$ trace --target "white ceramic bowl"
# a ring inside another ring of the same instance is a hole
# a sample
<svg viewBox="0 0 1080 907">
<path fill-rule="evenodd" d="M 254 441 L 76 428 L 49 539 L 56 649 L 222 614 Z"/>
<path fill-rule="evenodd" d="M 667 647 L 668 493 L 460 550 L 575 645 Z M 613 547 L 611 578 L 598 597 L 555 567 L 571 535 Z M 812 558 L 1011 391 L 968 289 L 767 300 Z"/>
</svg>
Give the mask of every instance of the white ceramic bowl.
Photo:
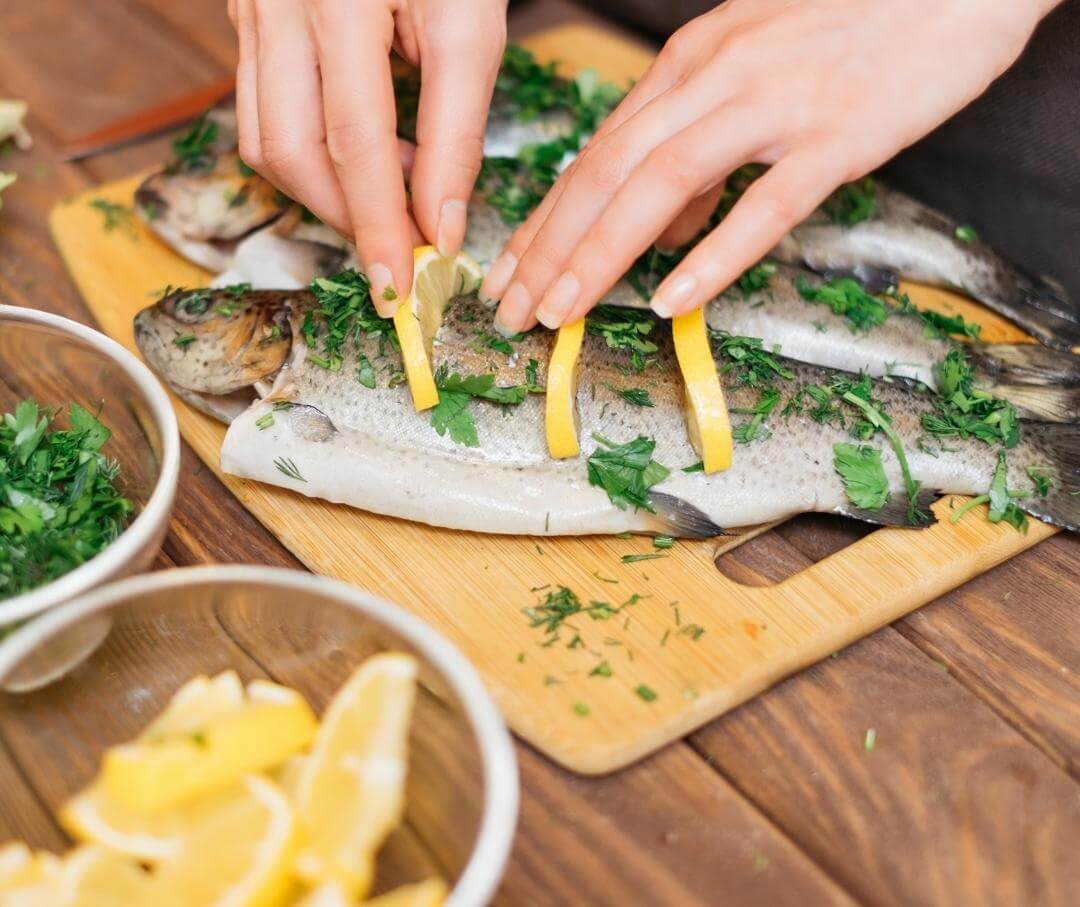
<svg viewBox="0 0 1080 907">
<path fill-rule="evenodd" d="M 101 418 L 114 433 L 104 452 L 121 463 L 124 493 L 136 503 L 136 517 L 118 539 L 88 562 L 48 584 L 15 597 L 0 599 L 0 627 L 5 627 L 49 609 L 103 583 L 148 568 L 159 548 L 166 532 L 176 492 L 180 460 L 180 442 L 176 418 L 166 392 L 147 367 L 121 345 L 97 331 L 63 317 L 30 309 L 0 305 L 0 412 L 10 411 L 21 399 L 34 398 L 40 405 L 64 407 L 74 400 L 93 412 L 103 402 Z"/>
<path fill-rule="evenodd" d="M 244 680 L 263 676 L 298 689 L 319 713 L 355 667 L 378 651 L 407 651 L 419 659 L 420 683 L 411 729 L 404 829 L 391 837 L 377 859 L 377 892 L 439 872 L 453 887 L 447 907 L 481 907 L 494 895 L 510 852 L 518 810 L 518 780 L 514 751 L 504 723 L 472 666 L 449 642 L 415 616 L 365 591 L 303 572 L 248 566 L 213 567 L 172 570 L 134 577 L 91 592 L 24 625 L 0 645 L 0 687 L 26 691 L 0 693 L 0 735 L 8 755 L 35 785 L 35 794 L 52 812 L 94 776 L 105 748 L 135 736 L 190 676 L 235 669 Z M 17 798 L 0 798 L 0 842 L 19 834 L 20 816 L 6 816 L 3 801 Z"/>
</svg>

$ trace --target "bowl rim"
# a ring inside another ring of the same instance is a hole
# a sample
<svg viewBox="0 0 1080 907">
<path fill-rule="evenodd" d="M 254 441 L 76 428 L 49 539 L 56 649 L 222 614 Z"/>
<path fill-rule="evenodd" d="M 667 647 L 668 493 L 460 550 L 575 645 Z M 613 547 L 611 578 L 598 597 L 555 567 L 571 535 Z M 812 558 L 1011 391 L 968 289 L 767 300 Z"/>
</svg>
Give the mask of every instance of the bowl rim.
<svg viewBox="0 0 1080 907">
<path fill-rule="evenodd" d="M 0 679 L 47 636 L 84 617 L 133 597 L 185 586 L 257 583 L 324 594 L 390 627 L 413 645 L 438 669 L 457 694 L 478 744 L 484 775 L 484 800 L 479 831 L 466 865 L 446 901 L 446 907 L 482 907 L 490 901 L 502 879 L 514 840 L 520 797 L 517 761 L 511 738 L 503 718 L 473 665 L 448 639 L 417 616 L 371 592 L 340 581 L 299 570 L 253 565 L 207 565 L 171 569 L 139 575 L 101 586 L 19 628 L 0 644 Z"/>
<path fill-rule="evenodd" d="M 45 585 L 0 602 L 0 626 L 5 626 L 54 607 L 112 578 L 150 543 L 170 518 L 178 484 L 180 465 L 180 438 L 176 414 L 163 387 L 147 366 L 121 344 L 97 330 L 65 317 L 34 309 L 0 304 L 0 320 L 53 328 L 74 337 L 111 360 L 132 380 L 148 405 L 163 444 L 160 470 L 150 496 L 142 510 L 118 538 L 93 558 L 75 569 Z"/>
</svg>

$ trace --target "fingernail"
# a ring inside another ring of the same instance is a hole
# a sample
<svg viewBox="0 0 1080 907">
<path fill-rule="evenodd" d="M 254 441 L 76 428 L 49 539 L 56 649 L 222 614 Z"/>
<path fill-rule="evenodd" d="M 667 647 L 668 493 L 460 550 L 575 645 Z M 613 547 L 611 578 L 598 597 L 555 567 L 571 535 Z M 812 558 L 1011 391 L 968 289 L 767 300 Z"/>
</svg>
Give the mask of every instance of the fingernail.
<svg viewBox="0 0 1080 907">
<path fill-rule="evenodd" d="M 396 310 L 400 302 L 397 292 L 392 283 L 393 277 L 389 268 L 381 263 L 375 263 L 365 268 L 371 287 L 371 297 L 377 311 L 384 317 L 391 317 Z"/>
<path fill-rule="evenodd" d="M 460 250 L 465 236 L 467 213 L 466 203 L 462 200 L 452 199 L 444 202 L 441 207 L 436 234 L 436 246 L 440 254 L 445 257 L 455 257 Z"/>
<path fill-rule="evenodd" d="M 522 283 L 516 281 L 506 290 L 495 318 L 495 325 L 504 333 L 517 333 L 529 317 L 532 310 L 532 300 L 528 291 Z"/>
<path fill-rule="evenodd" d="M 561 326 L 580 295 L 581 288 L 580 283 L 573 272 L 567 271 L 552 285 L 544 295 L 536 312 L 537 319 L 548 328 L 555 329 Z"/>
<path fill-rule="evenodd" d="M 650 302 L 651 309 L 662 318 L 671 317 L 674 312 L 684 306 L 691 298 L 697 286 L 697 279 L 690 275 L 684 274 L 679 276 L 672 281 L 661 286 L 653 296 Z"/>
<path fill-rule="evenodd" d="M 481 300 L 489 304 L 496 301 L 502 297 L 517 267 L 518 257 L 506 250 L 493 264 L 481 286 L 480 295 Z"/>
</svg>

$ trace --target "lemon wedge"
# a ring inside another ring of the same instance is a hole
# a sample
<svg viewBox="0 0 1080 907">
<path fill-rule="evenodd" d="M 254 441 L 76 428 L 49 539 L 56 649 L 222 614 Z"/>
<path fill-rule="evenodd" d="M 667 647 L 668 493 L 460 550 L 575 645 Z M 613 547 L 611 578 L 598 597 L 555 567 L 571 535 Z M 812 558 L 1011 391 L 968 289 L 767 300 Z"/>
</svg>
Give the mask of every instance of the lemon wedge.
<svg viewBox="0 0 1080 907">
<path fill-rule="evenodd" d="M 38 880 L 3 891 L 2 902 L 5 907 L 129 907 L 133 905 L 158 904 L 152 878 L 133 861 L 102 847 L 84 846 L 69 853 L 63 861 L 57 860 L 46 874 Z"/>
<path fill-rule="evenodd" d="M 307 839 L 296 861 L 296 874 L 311 887 L 337 882 L 350 898 L 365 896 L 373 881 L 375 853 L 389 832 L 399 823 L 404 807 L 407 735 L 414 696 L 417 667 L 414 658 L 399 654 L 381 654 L 368 659 L 344 685 L 327 708 L 312 750 L 300 770 L 294 801 Z"/>
<path fill-rule="evenodd" d="M 248 686 L 246 699 L 238 707 L 211 716 L 194 726 L 173 714 L 164 728 L 148 732 L 134 742 L 110 748 L 104 756 L 100 782 L 108 799 L 129 813 L 148 814 L 178 806 L 200 795 L 225 787 L 247 773 L 274 768 L 310 744 L 316 735 L 317 721 L 307 702 L 295 691 L 264 681 L 254 681 Z"/>
<path fill-rule="evenodd" d="M 232 796 L 190 830 L 176 856 L 160 865 L 155 874 L 157 900 L 144 902 L 128 901 L 132 905 L 139 903 L 153 904 L 157 907 L 277 907 L 290 901 L 294 886 L 291 870 L 300 837 L 295 814 L 286 795 L 271 781 L 254 774 L 242 779 Z"/>
<path fill-rule="evenodd" d="M 483 275 L 478 264 L 468 254 L 460 253 L 455 258 L 444 258 L 432 245 L 415 248 L 412 291 L 396 312 L 393 319 L 400 345 L 405 372 L 416 411 L 422 411 L 437 405 L 439 398 L 431 365 L 431 357 L 433 340 L 442 322 L 446 306 L 453 297 L 472 292 L 480 286 Z"/>
<path fill-rule="evenodd" d="M 447 896 L 447 888 L 445 882 L 438 878 L 432 878 L 418 883 L 402 886 L 374 899 L 364 902 L 365 907 L 441 907 Z"/>
<path fill-rule="evenodd" d="M 0 902 L 4 902 L 4 896 L 7 892 L 24 887 L 40 885 L 58 877 L 62 863 L 60 859 L 51 853 L 43 851 L 34 854 L 23 842 L 13 842 L 0 848 Z"/>
<path fill-rule="evenodd" d="M 578 433 L 578 417 L 576 401 L 578 374 L 578 362 L 585 332 L 585 319 L 559 329 L 548 367 L 545 404 L 545 433 L 550 456 L 557 459 L 577 457 L 580 452 Z"/>
<path fill-rule="evenodd" d="M 675 317 L 672 321 L 674 346 L 686 393 L 686 413 L 688 434 L 692 445 L 702 459 L 704 471 L 710 473 L 729 468 L 732 460 L 733 442 L 730 421 L 723 391 L 712 354 L 707 332 L 703 308 Z"/>
<path fill-rule="evenodd" d="M 230 670 L 210 678 L 203 675 L 194 677 L 177 690 L 166 707 L 139 735 L 143 738 L 159 734 L 194 732 L 210 719 L 239 707 L 243 704 L 245 695 L 244 687 L 236 672 Z"/>
</svg>

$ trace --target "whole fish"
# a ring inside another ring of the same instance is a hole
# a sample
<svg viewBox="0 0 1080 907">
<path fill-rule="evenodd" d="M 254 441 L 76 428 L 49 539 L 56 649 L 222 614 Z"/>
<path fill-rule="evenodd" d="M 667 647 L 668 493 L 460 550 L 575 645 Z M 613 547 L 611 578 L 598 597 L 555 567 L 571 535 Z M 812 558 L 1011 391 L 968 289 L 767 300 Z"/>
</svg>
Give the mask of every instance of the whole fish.
<svg viewBox="0 0 1080 907">
<path fill-rule="evenodd" d="M 177 291 L 137 315 L 135 338 L 147 361 L 170 385 L 231 421 L 221 454 L 226 472 L 375 512 L 446 527 L 484 532 L 544 535 L 638 532 L 701 536 L 810 511 L 842 513 L 879 523 L 904 525 L 938 493 L 979 494 L 989 489 L 997 466 L 997 448 L 972 438 L 927 445 L 920 419 L 934 409 L 934 398 L 900 381 L 872 383 L 872 401 L 887 414 L 921 490 L 914 501 L 892 447 L 879 435 L 862 442 L 878 450 L 887 480 L 888 499 L 870 510 L 853 505 L 834 466 L 835 443 L 850 443 L 862 410 L 844 404 L 837 382 L 855 380 L 848 374 L 775 357 L 760 350 L 751 358 L 761 369 L 747 369 L 747 340 L 739 357 L 729 352 L 732 340 L 718 333 L 716 352 L 740 442 L 729 471 L 707 475 L 694 468 L 698 458 L 686 435 L 681 383 L 664 323 L 648 334 L 656 340 L 645 361 L 637 363 L 601 324 L 589 328 L 582 353 L 577 401 L 583 457 L 552 461 L 545 446 L 543 398 L 527 390 L 542 388 L 553 335 L 536 330 L 511 343 L 509 356 L 491 344 L 484 307 L 474 295 L 453 300 L 433 345 L 433 365 L 441 377 L 444 400 L 434 413 L 415 413 L 386 322 L 348 331 L 335 368 L 325 368 L 327 336 L 313 311 L 319 303 L 310 292 L 264 292 Z M 1022 510 L 1072 529 L 1080 524 L 1080 426 L 1036 422 L 1024 425 L 1021 441 L 1007 453 L 1007 488 L 1029 492 L 1035 471 L 1047 481 L 1042 494 L 1015 498 Z M 612 446 L 629 457 L 625 444 L 667 469 L 637 508 L 615 500 L 589 479 Z M 449 392 L 468 376 L 498 388 L 523 388 L 516 405 L 501 405 Z M 832 399 L 837 412 L 826 415 L 803 405 L 814 389 Z M 763 412 L 772 391 L 778 398 Z"/>
<path fill-rule="evenodd" d="M 977 237 L 975 231 L 874 179 L 858 184 L 866 195 L 864 217 L 850 224 L 825 205 L 791 231 L 771 253 L 773 257 L 792 263 L 801 263 L 821 273 L 849 273 L 868 284 L 882 288 L 896 283 L 897 278 L 955 289 L 966 294 L 1019 325 L 1048 346 L 1067 351 L 1080 344 L 1080 308 L 1057 281 L 1036 275 L 1012 262 Z"/>
<path fill-rule="evenodd" d="M 886 296 L 873 296 L 840 280 L 827 283 L 816 275 L 785 265 L 767 264 L 755 270 L 763 287 L 732 288 L 705 308 L 709 327 L 733 334 L 764 338 L 766 345 L 779 344 L 786 357 L 850 372 L 865 372 L 875 377 L 898 376 L 918 381 L 936 391 L 938 366 L 958 344 L 942 334 L 944 321 Z M 1015 405 L 1025 418 L 1053 421 L 1080 421 L 1080 356 L 1034 344 L 985 344 L 975 341 L 960 345 L 974 365 L 976 386 Z M 844 312 L 852 295 L 856 310 Z"/>
</svg>

